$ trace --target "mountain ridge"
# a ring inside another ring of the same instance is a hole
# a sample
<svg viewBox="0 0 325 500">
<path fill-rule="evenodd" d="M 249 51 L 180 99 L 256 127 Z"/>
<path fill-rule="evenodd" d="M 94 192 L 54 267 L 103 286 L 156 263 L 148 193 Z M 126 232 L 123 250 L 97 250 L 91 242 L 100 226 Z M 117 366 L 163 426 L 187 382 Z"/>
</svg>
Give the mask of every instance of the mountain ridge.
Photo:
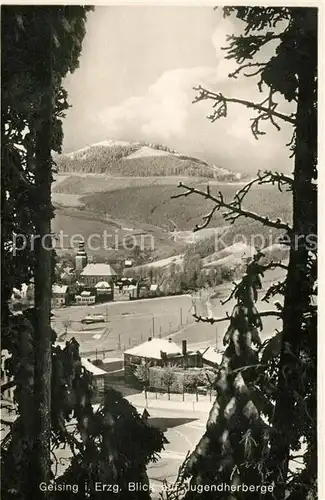
<svg viewBox="0 0 325 500">
<path fill-rule="evenodd" d="M 203 177 L 222 181 L 235 182 L 245 179 L 245 175 L 222 168 L 215 165 L 211 165 L 206 161 L 196 157 L 180 153 L 164 145 L 153 143 L 118 141 L 108 140 L 95 143 L 84 148 L 57 156 L 56 161 L 59 173 L 95 173 L 100 174 L 105 173 L 112 176 L 116 175 L 129 177 L 138 176 L 178 176 Z"/>
</svg>

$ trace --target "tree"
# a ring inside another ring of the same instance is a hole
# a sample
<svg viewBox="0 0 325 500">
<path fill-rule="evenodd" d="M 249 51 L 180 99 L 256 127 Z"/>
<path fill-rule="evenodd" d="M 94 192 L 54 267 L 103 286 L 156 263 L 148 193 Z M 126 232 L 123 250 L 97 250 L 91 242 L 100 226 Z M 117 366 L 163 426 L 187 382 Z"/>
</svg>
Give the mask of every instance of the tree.
<svg viewBox="0 0 325 500">
<path fill-rule="evenodd" d="M 51 188 L 53 165 L 51 150 L 60 152 L 62 137 L 62 124 L 60 118 L 67 107 L 66 95 L 60 84 L 67 71 L 73 71 L 77 65 L 84 33 L 84 20 L 88 8 L 68 9 L 13 7 L 6 6 L 2 9 L 3 43 L 2 72 L 4 92 L 2 98 L 2 158 L 6 173 L 2 185 L 6 224 L 3 241 L 5 252 L 4 258 L 6 270 L 4 287 L 5 295 L 5 324 L 8 320 L 6 300 L 13 278 L 19 283 L 28 282 L 33 274 L 35 285 L 34 303 L 36 313 L 33 318 L 34 335 L 33 382 L 34 404 L 28 412 L 34 411 L 35 431 L 26 449 L 34 455 L 34 472 L 35 482 L 50 481 L 50 410 L 51 388 L 51 328 L 50 324 L 52 279 L 53 275 L 51 240 L 51 220 L 53 213 L 51 202 Z M 14 258 L 10 244 L 14 233 L 27 241 L 23 252 Z"/>
<path fill-rule="evenodd" d="M 216 387 L 217 375 L 217 371 L 214 369 L 205 369 L 203 373 L 203 380 L 204 386 L 205 384 L 208 389 L 210 398 L 210 402 L 212 399 L 212 392 L 215 388 Z"/>
<path fill-rule="evenodd" d="M 197 373 L 191 372 L 186 378 L 184 382 L 185 382 L 185 389 L 194 390 L 196 395 L 196 400 L 198 403 L 198 387 L 202 384 L 203 380 L 202 374 L 201 373 Z"/>
<path fill-rule="evenodd" d="M 145 396 L 146 401 L 147 399 L 147 392 L 149 384 L 150 372 L 150 363 L 146 362 L 142 363 L 135 366 L 134 374 L 138 380 L 142 383 L 144 390 Z"/>
<path fill-rule="evenodd" d="M 121 396 L 112 392 L 107 396 L 110 404 L 114 404 L 114 411 L 106 406 L 96 414 L 92 408 L 92 397 L 94 393 L 92 375 L 82 367 L 78 344 L 74 341 L 67 342 L 65 349 L 55 346 L 56 335 L 50 324 L 54 252 L 51 243 L 51 220 L 53 213 L 51 202 L 51 183 L 55 167 L 51 151 L 60 153 L 63 135 L 61 121 L 68 106 L 67 94 L 62 85 L 63 77 L 77 68 L 85 31 L 86 14 L 92 8 L 79 6 L 3 6 L 2 11 L 2 75 L 3 79 L 1 136 L 3 173 L 1 191 L 3 211 L 2 252 L 2 347 L 11 354 L 5 368 L 15 389 L 14 396 L 19 414 L 1 444 L 2 495 L 9 500 L 16 498 L 23 500 L 48 498 L 51 494 L 38 486 L 57 479 L 50 466 L 56 464 L 55 451 L 61 446 L 68 446 L 73 456 L 72 470 L 75 477 L 68 476 L 72 483 L 82 478 L 90 461 L 95 464 L 99 481 L 109 478 L 115 481 L 114 469 L 118 464 L 114 458 L 124 453 L 129 462 L 124 479 L 120 474 L 117 478 L 122 488 L 127 477 L 145 480 L 145 467 L 149 460 L 153 461 L 165 442 L 161 432 L 151 428 L 141 420 L 132 406 L 125 402 Z M 10 309 L 10 299 L 13 289 L 28 283 L 35 282 L 35 308 L 15 312 Z M 135 440 L 138 449 L 127 454 L 107 437 L 107 422 L 120 436 L 123 426 L 129 426 L 142 441 Z M 70 432 L 68 424 L 75 418 L 75 430 Z M 109 461 L 112 466 L 103 470 L 103 457 L 106 466 Z"/>
<path fill-rule="evenodd" d="M 105 400 L 98 410 L 94 411 L 91 406 L 83 409 L 83 420 L 81 420 L 80 432 L 82 439 L 82 452 L 74 454 L 70 466 L 58 480 L 58 484 L 78 484 L 79 488 L 75 498 L 86 499 L 85 484 L 89 494 L 93 494 L 100 499 L 115 498 L 119 500 L 138 499 L 145 499 L 150 500 L 150 493 L 142 491 L 140 494 L 136 492 L 130 492 L 128 486 L 130 482 L 140 482 L 148 485 L 149 481 L 146 472 L 146 465 L 150 462 L 157 462 L 159 452 L 167 441 L 157 429 L 151 426 L 140 416 L 135 408 L 114 389 L 108 389 L 105 394 Z M 96 490 L 96 483 L 116 485 L 113 492 L 101 491 Z M 56 498 L 71 499 L 71 492 L 60 492 Z M 79 446 L 80 442 L 74 445 Z"/>
<path fill-rule="evenodd" d="M 63 321 L 64 331 L 63 335 L 66 336 L 67 334 L 68 328 L 71 327 L 72 323 L 73 322 L 69 319 L 66 319 Z"/>
<path fill-rule="evenodd" d="M 245 24 L 244 35 L 229 37 L 228 58 L 234 58 L 239 66 L 230 76 L 235 78 L 244 71 L 247 76 L 259 76 L 259 89 L 268 88 L 268 94 L 259 104 L 231 97 L 199 87 L 196 101 L 212 100 L 213 111 L 209 118 L 212 122 L 227 116 L 227 107 L 234 104 L 244 106 L 256 112 L 251 125 L 252 132 L 257 140 L 265 133 L 260 127 L 265 120 L 280 130 L 280 121 L 293 127 L 293 136 L 289 145 L 294 161 L 293 176 L 271 171 L 260 173 L 243 188 L 238 191 L 233 201 L 227 202 L 221 193 L 213 194 L 208 186 L 206 191 L 180 184 L 186 191 L 177 196 L 200 195 L 213 202 L 213 209 L 194 230 L 199 230 L 207 226 L 216 210 L 223 210 L 225 218 L 231 225 L 240 217 L 251 219 L 269 228 L 280 230 L 289 249 L 289 265 L 273 262 L 273 266 L 283 267 L 286 273 L 285 280 L 272 286 L 263 298 L 268 301 L 277 294 L 283 295 L 283 304 L 277 304 L 277 309 L 271 313 L 278 316 L 282 325 L 281 333 L 266 343 L 263 359 L 267 366 L 265 373 L 259 377 L 263 398 L 266 394 L 274 405 L 270 419 L 270 435 L 264 432 L 259 412 L 251 406 L 252 434 L 245 436 L 249 441 L 249 449 L 253 450 L 254 461 L 258 463 L 264 480 L 275 485 L 274 497 L 280 500 L 285 497 L 291 499 L 314 498 L 317 474 L 316 391 L 316 311 L 317 250 L 316 246 L 317 218 L 317 10 L 313 8 L 232 7 L 224 10 L 226 16 L 233 14 Z M 242 204 L 251 187 L 267 183 L 275 185 L 279 190 L 286 189 L 292 193 L 293 216 L 291 225 L 278 219 L 274 221 L 245 209 Z M 230 422 L 220 420 L 218 397 L 208 421 L 206 434 L 201 443 L 196 458 L 202 465 L 194 465 L 195 457 L 192 462 L 193 481 L 201 482 L 202 474 L 217 474 L 216 466 L 209 461 L 209 440 L 217 439 L 221 425 L 228 437 Z M 238 459 L 232 459 L 241 448 L 231 447 L 226 454 L 229 468 L 222 461 L 218 463 L 226 477 L 241 481 L 247 475 L 239 469 Z M 239 311 L 238 340 L 249 332 L 248 328 L 256 327 L 255 320 L 264 314 L 255 312 L 250 298 L 252 316 Z M 289 464 L 292 451 L 301 448 L 301 439 L 306 442 L 303 471 L 292 473 Z M 233 364 L 238 356 L 233 345 L 234 353 L 230 358 L 232 370 L 218 389 L 223 391 L 234 390 L 235 379 Z M 265 61 L 258 60 L 259 50 L 272 41 L 278 41 L 278 46 L 273 57 Z M 291 115 L 279 110 L 279 96 L 297 108 Z M 259 360 L 249 347 L 238 366 L 243 370 L 250 356 L 257 365 Z M 240 405 L 229 408 L 230 414 L 241 415 L 242 409 Z M 223 319 L 233 324 L 237 315 L 234 310 L 232 315 Z M 254 262 L 256 276 L 261 274 L 260 263 Z M 256 287 L 252 281 L 249 286 L 256 301 Z M 245 498 L 256 498 L 256 494 L 245 493 Z M 240 296 L 237 286 L 234 292 L 239 300 Z M 235 341 L 229 336 L 229 346 Z M 240 494 L 232 494 L 232 498 L 239 498 Z M 280 350 L 275 349 L 280 340 Z M 246 292 L 242 291 L 242 301 Z"/>
<path fill-rule="evenodd" d="M 191 481 L 192 485 L 203 484 L 220 484 L 224 482 L 235 488 L 238 484 L 257 485 L 263 482 L 262 477 L 257 466 L 263 458 L 268 427 L 264 422 L 261 415 L 261 405 L 264 412 L 268 412 L 266 397 L 260 401 L 259 392 L 255 388 L 255 376 L 258 363 L 258 354 L 253 345 L 259 346 L 261 342 L 258 333 L 262 326 L 260 317 L 255 308 L 255 302 L 257 298 L 257 291 L 261 286 L 259 275 L 263 272 L 263 267 L 259 266 L 258 262 L 259 254 L 253 263 L 248 265 L 246 273 L 234 293 L 236 304 L 233 309 L 229 327 L 223 340 L 226 347 L 220 367 L 216 376 L 210 379 L 211 384 L 217 388 L 217 396 L 209 415 L 206 431 L 190 457 L 185 469 L 185 477 L 192 477 Z M 196 493 L 189 493 L 186 498 L 197 498 Z M 213 498 L 211 492 L 206 498 Z"/>
<path fill-rule="evenodd" d="M 168 365 L 163 368 L 163 371 L 161 379 L 164 386 L 166 387 L 168 396 L 168 400 L 170 400 L 170 390 L 177 380 L 177 377 L 175 372 L 176 368 L 177 367 L 171 364 L 166 364 Z"/>
</svg>

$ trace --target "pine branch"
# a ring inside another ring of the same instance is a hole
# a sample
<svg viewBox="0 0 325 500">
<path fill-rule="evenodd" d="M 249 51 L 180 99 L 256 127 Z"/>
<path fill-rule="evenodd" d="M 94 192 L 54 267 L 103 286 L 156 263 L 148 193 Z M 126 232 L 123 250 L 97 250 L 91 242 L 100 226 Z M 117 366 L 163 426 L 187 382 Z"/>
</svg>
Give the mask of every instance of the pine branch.
<svg viewBox="0 0 325 500">
<path fill-rule="evenodd" d="M 270 299 L 271 298 L 279 294 L 283 296 L 286 283 L 286 280 L 282 281 L 280 281 L 277 283 L 273 285 L 271 285 L 267 291 L 264 296 L 261 300 L 268 303 Z"/>
<path fill-rule="evenodd" d="M 287 115 L 276 111 L 278 104 L 273 99 L 274 91 L 270 89 L 268 97 L 259 103 L 256 103 L 242 99 L 227 97 L 220 93 L 213 92 L 204 88 L 201 85 L 192 89 L 198 92 L 198 95 L 194 98 L 193 103 L 196 103 L 205 100 L 210 100 L 214 101 L 213 107 L 214 111 L 207 117 L 213 124 L 217 119 L 227 117 L 228 105 L 230 103 L 240 104 L 250 109 L 253 109 L 259 113 L 255 118 L 252 118 L 251 130 L 256 140 L 261 135 L 265 135 L 265 133 L 259 129 L 259 125 L 260 121 L 269 120 L 276 129 L 280 131 L 280 126 L 275 122 L 275 118 L 282 120 L 296 126 L 296 122 L 292 115 Z"/>
<path fill-rule="evenodd" d="M 269 171 L 266 171 L 262 174 L 258 173 L 259 182 L 258 183 L 259 185 L 268 184 L 273 184 L 271 185 L 277 184 L 279 191 L 282 192 L 282 186 L 287 186 L 286 192 L 287 191 L 291 191 L 293 186 L 293 177 L 289 177 L 289 176 L 282 173 L 277 172 L 273 172 L 268 170 Z"/>
<path fill-rule="evenodd" d="M 217 318 L 218 317 L 204 317 L 195 313 L 192 316 L 195 318 L 196 322 L 203 322 L 213 324 L 231 320 L 231 316 L 227 313 L 226 316 Z M 283 317 L 282 316 L 280 311 L 263 311 L 257 314 L 261 317 L 274 316 L 275 316 L 279 318 Z"/>
<path fill-rule="evenodd" d="M 284 264 L 281 262 L 270 262 L 270 263 L 264 266 L 260 266 L 263 268 L 263 272 L 277 268 L 282 268 L 280 269 L 288 270 L 288 266 Z"/>
<path fill-rule="evenodd" d="M 271 115 L 295 126 L 296 122 L 291 116 L 280 113 L 271 108 L 266 107 L 259 103 L 254 103 L 246 100 L 235 98 L 227 97 L 223 96 L 223 94 L 210 91 L 204 88 L 201 85 L 192 89 L 201 93 L 194 99 L 193 104 L 201 101 L 210 99 L 215 101 L 214 108 L 219 104 L 223 104 L 225 106 L 229 103 L 235 103 L 240 104 L 248 108 L 253 109 L 266 114 Z M 213 121 L 215 121 L 218 117 L 217 115 Z"/>
<path fill-rule="evenodd" d="M 239 286 L 241 282 L 238 283 L 234 282 L 233 283 L 234 287 L 230 294 L 227 298 L 222 301 L 220 301 L 221 305 L 224 305 L 232 299 L 237 291 Z"/>
<path fill-rule="evenodd" d="M 266 65 L 266 63 L 261 63 L 255 62 L 257 63 L 249 63 L 242 65 L 239 67 L 233 72 L 228 75 L 229 78 L 235 78 L 235 80 L 238 76 L 244 69 L 249 68 L 259 68 L 259 69 L 251 73 L 244 73 L 244 76 L 247 77 L 255 76 L 262 72 L 264 69 Z"/>
<path fill-rule="evenodd" d="M 207 215 L 203 216 L 204 223 L 200 225 L 196 225 L 193 231 L 195 232 L 207 226 L 211 220 L 215 211 L 222 209 L 226 209 L 230 210 L 224 216 L 225 220 L 230 222 L 230 224 L 234 223 L 236 219 L 242 216 L 259 222 L 265 226 L 283 230 L 289 233 L 291 232 L 290 226 L 279 219 L 273 221 L 266 217 L 260 216 L 253 212 L 245 210 L 241 208 L 241 199 L 236 198 L 230 203 L 225 202 L 221 192 L 218 193 L 218 197 L 211 195 L 209 190 L 205 191 L 192 187 L 186 185 L 181 182 L 177 186 L 188 190 L 186 192 L 174 195 L 170 198 L 174 199 L 182 197 L 186 197 L 192 194 L 197 194 L 209 200 L 213 201 L 215 205 L 211 211 Z"/>
</svg>

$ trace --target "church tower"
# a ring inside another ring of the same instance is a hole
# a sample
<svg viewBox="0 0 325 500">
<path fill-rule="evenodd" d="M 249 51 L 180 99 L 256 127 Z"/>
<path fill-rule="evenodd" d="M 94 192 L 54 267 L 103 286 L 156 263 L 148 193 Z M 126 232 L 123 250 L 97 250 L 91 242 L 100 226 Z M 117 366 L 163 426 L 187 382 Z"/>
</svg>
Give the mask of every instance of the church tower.
<svg viewBox="0 0 325 500">
<path fill-rule="evenodd" d="M 80 273 L 87 264 L 88 260 L 87 254 L 85 251 L 85 245 L 84 241 L 80 241 L 79 244 L 79 248 L 75 258 L 75 266 L 77 273 Z"/>
</svg>

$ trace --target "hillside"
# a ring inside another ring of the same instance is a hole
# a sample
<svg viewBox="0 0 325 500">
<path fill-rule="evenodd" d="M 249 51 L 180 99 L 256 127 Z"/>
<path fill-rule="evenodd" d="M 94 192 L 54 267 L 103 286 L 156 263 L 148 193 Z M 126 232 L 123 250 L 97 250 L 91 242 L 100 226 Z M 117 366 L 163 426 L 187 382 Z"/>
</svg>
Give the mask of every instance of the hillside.
<svg viewBox="0 0 325 500">
<path fill-rule="evenodd" d="M 129 258 L 134 244 L 147 248 L 151 253 L 151 258 L 154 260 L 164 258 L 168 256 L 180 253 L 184 250 L 184 244 L 173 241 L 169 234 L 161 228 L 139 223 L 131 224 L 122 220 L 110 219 L 93 211 L 88 211 L 83 208 L 77 207 L 63 207 L 57 204 L 55 212 L 55 216 L 52 222 L 52 229 L 53 233 L 58 235 L 63 234 L 63 239 L 59 238 L 56 248 L 57 252 L 70 253 L 75 253 L 78 246 L 78 240 L 84 237 L 86 244 L 86 249 L 89 255 L 94 255 L 100 258 L 121 259 Z M 105 243 L 103 236 L 105 234 L 109 235 Z M 91 241 L 93 248 L 89 248 L 88 241 Z M 106 246 L 112 246 L 109 251 Z"/>
<path fill-rule="evenodd" d="M 59 173 L 81 173 L 106 174 L 112 176 L 142 177 L 151 176 L 186 176 L 203 177 L 223 181 L 234 182 L 240 180 L 240 174 L 212 165 L 200 159 L 175 152 L 167 147 L 156 144 L 130 143 L 123 141 L 103 141 L 70 153 L 59 155 L 56 160 Z"/>
<path fill-rule="evenodd" d="M 194 226 L 202 221 L 201 217 L 210 211 L 213 205 L 209 200 L 197 195 L 185 198 L 171 199 L 172 195 L 178 194 L 182 191 L 176 186 L 166 185 L 147 185 L 149 186 L 130 187 L 85 195 L 80 198 L 87 209 L 100 213 L 105 213 L 113 217 L 120 218 L 134 222 L 138 221 L 160 227 L 166 226 L 171 231 L 181 231 L 192 230 Z M 268 215 L 271 219 L 281 218 L 287 221 L 291 218 L 290 196 L 287 192 L 279 193 L 275 187 L 269 186 L 262 186 L 253 190 L 248 194 L 245 204 L 246 208 L 262 215 Z M 249 228 L 258 235 L 260 223 L 246 219 L 239 219 L 229 230 L 228 234 L 232 233 L 234 228 L 237 233 L 239 227 Z M 220 188 L 226 200 L 231 200 L 239 187 L 229 184 Z M 209 227 L 218 227 L 227 225 L 221 213 L 216 211 Z M 211 193 L 218 190 L 217 186 L 211 186 Z M 195 186 L 205 189 L 206 185 L 201 183 Z M 266 228 L 267 233 L 270 228 Z"/>
<path fill-rule="evenodd" d="M 202 262 L 205 267 L 215 266 L 216 262 L 222 263 L 222 258 L 228 262 L 231 252 L 223 249 L 241 241 L 250 246 L 269 247 L 275 244 L 280 231 L 272 230 L 252 220 L 240 218 L 232 225 L 225 221 L 220 212 L 216 212 L 208 228 L 193 234 L 192 230 L 212 208 L 212 203 L 197 195 L 185 198 L 171 199 L 172 195 L 180 192 L 176 185 L 179 178 L 173 177 L 158 178 L 154 184 L 152 178 L 128 177 L 113 178 L 96 174 L 71 174 L 58 176 L 54 187 L 53 200 L 56 207 L 56 215 L 53 221 L 53 232 L 62 231 L 70 237 L 76 234 L 82 234 L 86 240 L 92 234 L 97 233 L 102 234 L 105 230 L 112 234 L 118 233 L 120 241 L 126 241 L 131 237 L 139 243 L 142 235 L 152 236 L 154 240 L 154 249 L 152 253 L 152 260 L 163 259 L 184 253 L 187 248 L 192 248 L 191 253 L 199 254 L 201 258 L 209 257 Z M 280 218 L 289 223 L 291 218 L 291 205 L 290 194 L 286 192 L 281 193 L 273 186 L 262 186 L 251 190 L 245 202 L 245 207 L 253 212 L 268 216 L 272 219 Z M 240 186 L 233 184 L 221 184 L 216 181 L 209 181 L 211 192 L 221 190 L 226 200 L 231 200 Z M 90 253 L 106 257 L 115 255 L 126 258 L 129 253 L 123 246 L 108 252 L 101 248 Z M 202 179 L 188 179 L 183 181 L 202 189 L 207 186 Z M 217 237 L 215 232 L 217 228 L 222 237 Z M 230 259 L 238 260 L 236 255 Z M 66 251 L 70 251 L 67 244 Z"/>
</svg>

